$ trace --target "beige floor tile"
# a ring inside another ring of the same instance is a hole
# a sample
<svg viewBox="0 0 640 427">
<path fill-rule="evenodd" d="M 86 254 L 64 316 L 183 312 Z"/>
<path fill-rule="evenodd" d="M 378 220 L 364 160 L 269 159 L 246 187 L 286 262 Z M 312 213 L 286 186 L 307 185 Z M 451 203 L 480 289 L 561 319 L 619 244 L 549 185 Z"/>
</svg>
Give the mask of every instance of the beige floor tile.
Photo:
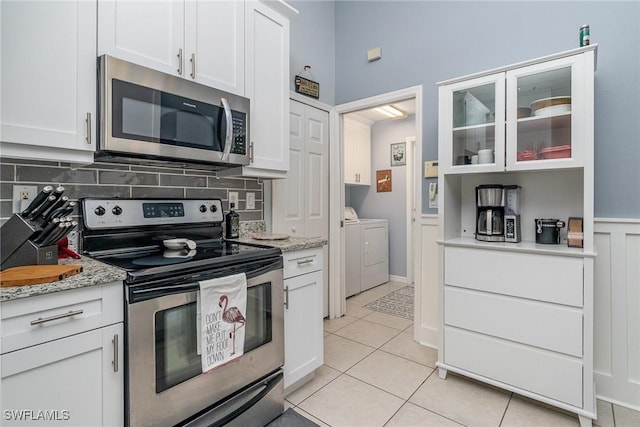
<svg viewBox="0 0 640 427">
<path fill-rule="evenodd" d="M 397 356 L 381 351 L 377 350 L 348 370 L 346 373 L 354 377 L 403 399 L 407 400 L 433 371 L 433 369 L 427 367 Z"/>
<path fill-rule="evenodd" d="M 594 425 L 601 427 L 615 427 L 614 419 L 613 414 L 613 407 L 611 403 L 597 399 L 597 420 L 595 420 Z"/>
<path fill-rule="evenodd" d="M 349 300 L 359 304 L 364 305 L 368 304 L 388 294 L 389 292 L 371 290 L 364 292 L 351 297 L 350 296 Z"/>
<path fill-rule="evenodd" d="M 402 331 L 405 332 L 409 333 L 413 335 L 414 328 L 414 324 L 413 322 Z"/>
<path fill-rule="evenodd" d="M 285 400 L 284 405 L 284 409 L 285 411 L 290 408 L 294 408 L 295 406 L 294 404 L 290 402 L 286 399 Z"/>
<path fill-rule="evenodd" d="M 339 376 L 342 373 L 326 365 L 323 365 L 315 371 L 315 377 L 310 381 L 286 396 L 286 399 L 295 405 L 299 405 L 302 401 Z"/>
<path fill-rule="evenodd" d="M 377 348 L 381 346 L 398 334 L 401 333 L 399 330 L 364 320 L 358 320 L 342 328 L 335 332 L 335 334 L 358 342 L 369 346 Z"/>
<path fill-rule="evenodd" d="M 409 326 L 413 324 L 413 320 L 408 319 L 379 312 L 372 312 L 366 316 L 362 319 L 372 322 L 376 323 L 396 329 L 400 330 L 404 330 Z"/>
<path fill-rule="evenodd" d="M 364 345 L 342 337 L 333 334 L 324 338 L 324 363 L 330 367 L 342 372 L 346 371 L 375 350 L 374 348 Z"/>
<path fill-rule="evenodd" d="M 613 407 L 614 418 L 616 427 L 636 427 L 640 426 L 640 412 L 636 411 L 614 404 Z"/>
<path fill-rule="evenodd" d="M 332 427 L 382 427 L 396 412 L 404 404 L 403 400 L 347 375 L 342 375 L 301 403 L 300 408 Z"/>
<path fill-rule="evenodd" d="M 353 317 L 360 318 L 372 313 L 374 311 L 364 308 L 362 304 L 356 301 L 352 301 L 351 299 L 347 299 L 346 304 L 346 315 Z"/>
<path fill-rule="evenodd" d="M 528 400 L 524 400 L 514 396 L 510 401 L 502 422 L 501 427 L 524 427 L 537 426 L 562 427 L 579 426 L 578 416 L 569 416 L 564 414 L 532 402 Z"/>
<path fill-rule="evenodd" d="M 431 375 L 409 400 L 410 402 L 460 423 L 469 426 L 498 426 L 506 408 L 510 397 L 509 393 L 455 376 L 450 373 L 446 380 L 442 380 L 436 375 Z"/>
<path fill-rule="evenodd" d="M 347 325 L 359 319 L 358 318 L 345 315 L 339 318 L 331 319 L 323 319 L 323 328 L 325 332 L 333 333 Z"/>
<path fill-rule="evenodd" d="M 459 427 L 462 425 L 411 403 L 406 402 L 402 407 L 384 427 Z"/>
<path fill-rule="evenodd" d="M 436 349 L 424 346 L 415 341 L 412 333 L 402 332 L 381 347 L 381 350 L 397 355 L 421 364 L 434 368 L 437 360 L 438 353 Z"/>
<path fill-rule="evenodd" d="M 323 337 L 325 337 L 331 333 L 324 331 L 323 332 Z"/>
<path fill-rule="evenodd" d="M 296 412 L 315 423 L 320 427 L 331 427 L 320 420 L 315 417 L 314 417 L 300 408 L 295 408 Z"/>
</svg>

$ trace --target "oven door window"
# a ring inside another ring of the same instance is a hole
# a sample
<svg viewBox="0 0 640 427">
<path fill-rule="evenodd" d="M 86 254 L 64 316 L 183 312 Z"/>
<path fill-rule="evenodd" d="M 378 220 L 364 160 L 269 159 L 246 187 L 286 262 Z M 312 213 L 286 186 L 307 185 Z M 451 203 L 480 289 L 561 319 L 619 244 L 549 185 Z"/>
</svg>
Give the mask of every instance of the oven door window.
<svg viewBox="0 0 640 427">
<path fill-rule="evenodd" d="M 223 135 L 226 135 L 226 122 L 224 118 L 224 108 L 178 96 L 157 90 L 118 80 L 114 78 L 112 82 L 113 98 L 113 123 L 112 136 L 119 138 L 204 149 L 221 152 Z"/>
<path fill-rule="evenodd" d="M 159 311 L 155 315 L 155 343 L 156 393 L 160 393 L 202 373 L 200 356 L 197 345 L 198 341 L 196 324 L 197 320 L 197 306 L 195 301 L 187 304 Z M 272 319 L 271 282 L 250 287 L 247 291 L 247 298 L 244 351 L 246 353 L 272 341 Z"/>
</svg>

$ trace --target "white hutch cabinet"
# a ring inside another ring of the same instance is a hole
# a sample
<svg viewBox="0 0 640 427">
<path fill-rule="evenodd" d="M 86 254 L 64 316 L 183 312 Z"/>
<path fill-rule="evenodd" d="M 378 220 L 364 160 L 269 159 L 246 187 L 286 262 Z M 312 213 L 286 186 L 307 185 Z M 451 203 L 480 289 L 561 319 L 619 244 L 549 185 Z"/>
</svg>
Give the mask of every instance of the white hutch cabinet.
<svg viewBox="0 0 640 427">
<path fill-rule="evenodd" d="M 596 254 L 593 242 L 593 205 L 594 73 L 597 46 L 594 45 L 439 83 L 439 197 L 440 245 L 442 258 L 441 291 L 442 322 L 438 366 L 441 379 L 451 371 L 497 386 L 578 414 L 582 426 L 590 425 L 596 411 L 593 371 L 593 265 Z M 482 184 L 521 185 L 521 211 L 522 241 L 518 243 L 479 241 L 475 239 L 476 219 L 475 187 Z M 555 218 L 565 221 L 570 217 L 583 217 L 583 248 L 567 247 L 565 230 L 559 245 L 535 244 L 535 218 Z"/>
</svg>

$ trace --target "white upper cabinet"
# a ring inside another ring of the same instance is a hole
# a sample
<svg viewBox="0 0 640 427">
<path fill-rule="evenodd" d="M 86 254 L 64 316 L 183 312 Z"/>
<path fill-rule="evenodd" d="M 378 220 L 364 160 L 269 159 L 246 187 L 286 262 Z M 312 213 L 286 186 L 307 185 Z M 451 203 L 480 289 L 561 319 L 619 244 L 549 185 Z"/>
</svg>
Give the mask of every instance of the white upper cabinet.
<svg viewBox="0 0 640 427">
<path fill-rule="evenodd" d="M 344 183 L 352 185 L 371 185 L 371 128 L 370 124 L 364 123 L 350 117 L 344 117 Z"/>
<path fill-rule="evenodd" d="M 246 10 L 246 95 L 251 101 L 250 136 L 251 162 L 249 166 L 242 168 L 241 175 L 269 178 L 284 178 L 289 168 L 289 25 L 288 19 L 260 2 L 247 2 L 245 6 Z"/>
<path fill-rule="evenodd" d="M 583 142 L 593 114 L 593 78 L 595 61 L 593 51 L 588 48 L 574 54 L 547 57 L 488 72 L 440 83 L 439 130 L 442 147 L 440 166 L 445 174 L 455 174 L 525 170 L 539 170 L 583 167 L 585 147 Z"/>
<path fill-rule="evenodd" d="M 163 72 L 179 76 L 240 95 L 244 95 L 244 1 L 208 1 L 188 0 L 152 1 L 108 0 L 99 2 L 98 55 L 107 54 Z"/>
<path fill-rule="evenodd" d="M 95 145 L 96 74 L 96 2 L 80 1 L 58 2 L 34 1 L 0 1 L 1 14 L 1 48 L 2 52 L 1 83 L 0 133 L 2 137 L 0 148 L 3 157 L 11 157 L 41 160 L 55 160 L 81 164 L 92 163 Z"/>
</svg>

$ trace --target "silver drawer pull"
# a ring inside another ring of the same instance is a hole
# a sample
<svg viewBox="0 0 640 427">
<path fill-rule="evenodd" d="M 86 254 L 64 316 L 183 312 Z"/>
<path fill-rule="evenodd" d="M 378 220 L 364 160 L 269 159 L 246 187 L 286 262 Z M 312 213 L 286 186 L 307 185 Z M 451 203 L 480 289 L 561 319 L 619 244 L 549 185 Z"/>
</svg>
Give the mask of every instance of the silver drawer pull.
<svg viewBox="0 0 640 427">
<path fill-rule="evenodd" d="M 118 372 L 119 368 L 118 353 L 119 353 L 118 344 L 118 334 L 115 334 L 112 340 L 114 349 L 114 351 L 112 363 L 113 367 L 113 372 Z"/>
<path fill-rule="evenodd" d="M 70 311 L 66 313 L 55 315 L 49 317 L 43 318 L 39 318 L 35 320 L 31 321 L 31 325 L 35 325 L 42 324 L 48 322 L 65 318 L 81 314 L 83 313 L 83 310 L 77 310 L 75 311 Z"/>
<path fill-rule="evenodd" d="M 299 265 L 303 265 L 308 264 L 314 262 L 314 259 L 308 259 L 304 260 L 298 260 L 297 263 Z"/>
<path fill-rule="evenodd" d="M 287 286 L 286 285 L 284 289 L 285 293 L 284 298 L 284 303 L 285 309 L 288 309 L 289 307 L 289 287 Z"/>
</svg>

